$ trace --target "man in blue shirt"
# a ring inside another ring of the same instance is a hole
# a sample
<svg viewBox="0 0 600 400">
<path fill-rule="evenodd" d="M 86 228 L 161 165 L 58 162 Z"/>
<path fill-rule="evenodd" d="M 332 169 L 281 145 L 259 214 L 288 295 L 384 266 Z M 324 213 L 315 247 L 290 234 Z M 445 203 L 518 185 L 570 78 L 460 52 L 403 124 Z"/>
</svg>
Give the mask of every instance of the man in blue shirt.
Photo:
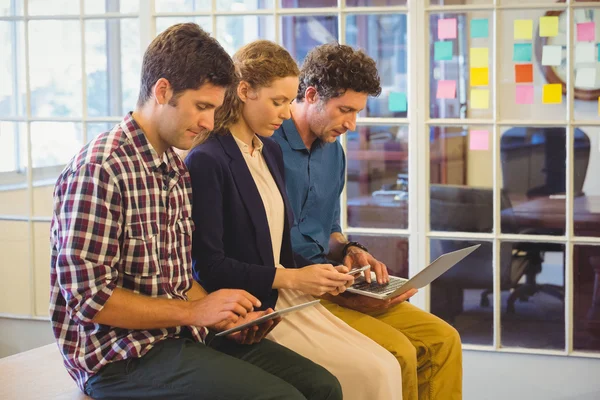
<svg viewBox="0 0 600 400">
<path fill-rule="evenodd" d="M 341 231 L 339 198 L 345 183 L 345 158 L 343 150 L 337 138 L 356 127 L 356 116 L 365 107 L 369 95 L 377 96 L 381 93 L 380 81 L 374 60 L 364 53 L 345 45 L 327 44 L 313 49 L 307 56 L 301 69 L 299 91 L 292 108 L 292 119 L 285 121 L 273 136 L 283 150 L 287 191 L 295 216 L 292 238 L 294 251 L 315 263 L 322 263 L 328 260 L 351 267 L 370 265 L 380 283 L 390 281 L 386 266 L 373 257 L 364 246 L 356 242 L 349 242 Z M 404 400 L 462 399 L 462 354 L 460 338 L 456 330 L 442 320 L 406 302 L 416 291 L 412 290 L 399 297 L 385 301 L 357 295 L 328 296 L 322 302 L 333 313 L 354 328 L 369 337 L 394 354 L 401 365 Z"/>
</svg>

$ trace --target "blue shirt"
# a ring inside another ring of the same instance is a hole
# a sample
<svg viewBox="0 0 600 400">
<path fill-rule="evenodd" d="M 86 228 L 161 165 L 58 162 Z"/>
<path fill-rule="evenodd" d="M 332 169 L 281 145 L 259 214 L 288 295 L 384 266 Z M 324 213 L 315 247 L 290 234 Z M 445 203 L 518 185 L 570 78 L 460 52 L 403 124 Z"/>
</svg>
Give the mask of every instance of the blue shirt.
<svg viewBox="0 0 600 400">
<path fill-rule="evenodd" d="M 340 197 L 345 181 L 345 158 L 343 149 L 339 142 L 329 143 L 324 143 L 317 139 L 309 151 L 302 140 L 292 119 L 283 122 L 282 126 L 274 133 L 273 138 L 281 147 L 283 154 L 285 169 L 285 176 L 287 193 L 294 213 L 294 225 L 291 231 L 292 245 L 295 252 L 316 263 L 322 263 L 326 261 L 326 256 L 329 252 L 329 237 L 332 232 L 341 232 L 340 222 Z"/>
</svg>

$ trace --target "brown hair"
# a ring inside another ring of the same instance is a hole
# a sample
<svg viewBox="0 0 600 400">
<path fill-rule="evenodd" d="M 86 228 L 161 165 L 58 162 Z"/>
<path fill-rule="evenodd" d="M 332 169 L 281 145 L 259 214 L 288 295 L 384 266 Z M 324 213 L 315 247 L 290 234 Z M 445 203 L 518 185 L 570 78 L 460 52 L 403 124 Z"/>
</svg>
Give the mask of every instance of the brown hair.
<svg viewBox="0 0 600 400">
<path fill-rule="evenodd" d="M 341 96 L 348 90 L 365 93 L 372 96 L 378 96 L 381 92 L 380 80 L 375 61 L 361 50 L 356 50 L 349 46 L 331 43 L 316 47 L 308 53 L 301 68 L 299 79 L 300 83 L 296 100 L 300 102 L 304 100 L 306 88 L 311 86 L 316 89 L 320 97 L 326 101 L 332 98 Z"/>
<path fill-rule="evenodd" d="M 153 40 L 144 54 L 142 66 L 140 91 L 137 104 L 140 108 L 151 96 L 152 88 L 161 77 L 167 79 L 172 87 L 174 95 L 169 104 L 176 105 L 176 100 L 183 91 L 190 89 L 195 90 L 199 88 L 205 83 L 210 83 L 217 86 L 228 87 L 234 81 L 234 68 L 231 58 L 218 42 L 196 24 L 192 23 L 175 24 L 165 30 Z"/>
<path fill-rule="evenodd" d="M 237 94 L 237 86 L 241 80 L 248 82 L 253 89 L 270 86 L 273 81 L 279 78 L 299 75 L 299 68 L 295 61 L 284 48 L 268 40 L 257 40 L 240 48 L 233 56 L 237 81 L 229 87 L 226 92 L 223 105 L 215 112 L 215 124 L 214 132 L 222 132 L 240 119 L 242 103 Z"/>
</svg>

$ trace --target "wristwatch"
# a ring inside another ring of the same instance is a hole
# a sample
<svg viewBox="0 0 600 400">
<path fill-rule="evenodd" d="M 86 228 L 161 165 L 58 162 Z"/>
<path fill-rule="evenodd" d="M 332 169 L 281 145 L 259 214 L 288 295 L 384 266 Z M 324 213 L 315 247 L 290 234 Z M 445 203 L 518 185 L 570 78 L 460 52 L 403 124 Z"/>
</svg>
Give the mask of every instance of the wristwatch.
<svg viewBox="0 0 600 400">
<path fill-rule="evenodd" d="M 369 252 L 367 248 L 363 245 L 358 242 L 354 241 L 349 241 L 349 242 L 345 244 L 342 250 L 342 254 L 344 258 L 347 254 L 349 248 L 352 247 L 357 247 L 364 251 L 368 253 Z"/>
</svg>

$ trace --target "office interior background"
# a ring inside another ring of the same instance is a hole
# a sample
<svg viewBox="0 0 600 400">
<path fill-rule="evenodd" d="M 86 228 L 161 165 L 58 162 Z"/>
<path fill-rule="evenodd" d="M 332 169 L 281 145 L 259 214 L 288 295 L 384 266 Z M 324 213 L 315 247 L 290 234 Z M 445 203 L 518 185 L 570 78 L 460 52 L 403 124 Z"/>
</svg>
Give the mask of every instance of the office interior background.
<svg viewBox="0 0 600 400">
<path fill-rule="evenodd" d="M 412 276 L 442 253 L 480 242 L 482 248 L 414 297 L 412 302 L 445 319 L 459 330 L 464 344 L 465 372 L 465 399 L 600 399 L 600 107 L 600 1 L 499 0 L 0 0 L 0 297 L 0 358 L 54 341 L 48 323 L 49 273 L 49 234 L 54 182 L 64 165 L 84 144 L 116 123 L 136 105 L 142 53 L 153 37 L 174 23 L 193 21 L 214 35 L 231 55 L 243 44 L 262 37 L 283 44 L 299 63 L 315 45 L 336 41 L 364 49 L 378 64 L 384 92 L 359 115 L 357 130 L 342 137 L 347 156 L 347 185 L 341 200 L 343 226 L 350 237 L 363 243 L 397 276 Z"/>
</svg>

